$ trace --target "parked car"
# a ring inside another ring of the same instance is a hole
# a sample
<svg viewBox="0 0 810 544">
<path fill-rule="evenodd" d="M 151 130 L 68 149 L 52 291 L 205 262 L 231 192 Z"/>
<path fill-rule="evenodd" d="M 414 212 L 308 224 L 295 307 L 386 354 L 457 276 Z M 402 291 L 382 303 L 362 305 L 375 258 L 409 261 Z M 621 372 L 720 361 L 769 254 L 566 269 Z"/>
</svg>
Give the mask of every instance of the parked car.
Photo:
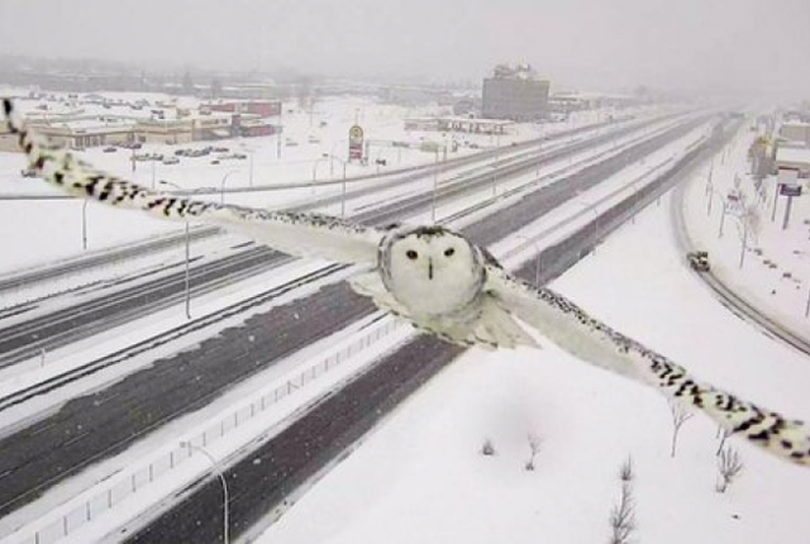
<svg viewBox="0 0 810 544">
<path fill-rule="evenodd" d="M 103 150 L 104 153 L 110 153 L 117 152 L 117 148 L 113 146 L 107 146 L 109 147 L 105 147 Z"/>
<path fill-rule="evenodd" d="M 30 177 L 36 177 L 36 173 L 33 169 L 27 168 L 20 171 L 22 176 L 27 178 Z"/>
<path fill-rule="evenodd" d="M 708 253 L 705 251 L 695 251 L 687 253 L 687 259 L 690 265 L 695 271 L 702 272 L 706 272 L 710 271 L 710 265 L 708 259 Z"/>
<path fill-rule="evenodd" d="M 176 157 L 172 156 L 166 158 L 162 160 L 162 164 L 167 165 L 179 164 L 180 160 Z"/>
</svg>

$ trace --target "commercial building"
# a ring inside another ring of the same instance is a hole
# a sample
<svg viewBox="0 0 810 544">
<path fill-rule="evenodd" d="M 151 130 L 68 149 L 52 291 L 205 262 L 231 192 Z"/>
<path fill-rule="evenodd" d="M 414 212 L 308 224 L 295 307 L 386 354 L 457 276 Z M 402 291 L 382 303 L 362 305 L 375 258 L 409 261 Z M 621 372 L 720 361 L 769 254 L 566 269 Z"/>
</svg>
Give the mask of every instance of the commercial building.
<svg viewBox="0 0 810 544">
<path fill-rule="evenodd" d="M 482 116 L 491 119 L 510 119 L 516 121 L 528 121 L 540 119 L 546 116 L 548 109 L 549 81 L 538 79 L 535 71 L 528 65 L 519 65 L 515 67 L 504 65 L 498 65 L 494 70 L 493 77 L 484 79 L 483 83 L 482 104 Z"/>
<path fill-rule="evenodd" d="M 188 118 L 178 119 L 167 119 L 141 119 L 137 120 L 134 130 L 135 141 L 140 143 L 155 144 L 183 144 L 188 143 L 194 140 L 194 127 L 193 120 Z"/>
<path fill-rule="evenodd" d="M 232 101 L 204 104 L 200 107 L 201 111 L 212 111 L 248 114 L 253 114 L 262 117 L 274 117 L 281 114 L 281 101 L 277 100 L 248 100 L 246 101 Z"/>
<path fill-rule="evenodd" d="M 454 117 L 420 117 L 406 118 L 404 121 L 404 127 L 405 131 L 416 130 L 424 131 L 457 132 L 488 134 L 506 134 L 514 131 L 514 122 L 510 120 L 498 119 L 481 119 L 465 117 Z"/>
<path fill-rule="evenodd" d="M 59 146 L 76 149 L 103 146 L 124 146 L 133 143 L 171 145 L 185 144 L 195 141 L 206 141 L 243 136 L 248 137 L 269 136 L 278 133 L 279 127 L 272 123 L 273 117 L 281 114 L 281 102 L 276 100 L 247 100 L 205 104 L 198 108 L 156 103 L 148 111 L 139 103 L 129 106 L 134 113 L 121 111 L 124 107 L 116 107 L 112 112 L 90 113 L 94 108 L 80 108 L 73 105 L 70 110 L 54 111 L 46 107 L 40 107 L 26 114 L 27 122 L 51 142 Z M 20 151 L 15 136 L 10 135 L 5 123 L 0 122 L 0 151 Z M 109 111 L 109 103 L 101 96 L 95 97 L 91 96 L 86 100 L 86 104 L 101 104 Z"/>
<path fill-rule="evenodd" d="M 780 139 L 786 140 L 800 144 L 807 147 L 810 147 L 810 123 L 798 121 L 789 121 L 781 124 L 778 134 Z"/>
<path fill-rule="evenodd" d="M 810 148 L 804 147 L 793 147 L 779 146 L 776 152 L 775 163 L 776 169 L 784 168 L 798 170 L 799 177 L 806 178 L 810 177 Z"/>
<path fill-rule="evenodd" d="M 44 117 L 39 115 L 28 116 L 28 123 L 33 127 L 50 142 L 60 146 L 72 148 L 80 148 L 110 145 L 120 145 L 134 141 L 133 130 L 136 122 L 119 116 L 68 115 Z M 7 151 L 5 143 L 1 148 Z"/>
</svg>

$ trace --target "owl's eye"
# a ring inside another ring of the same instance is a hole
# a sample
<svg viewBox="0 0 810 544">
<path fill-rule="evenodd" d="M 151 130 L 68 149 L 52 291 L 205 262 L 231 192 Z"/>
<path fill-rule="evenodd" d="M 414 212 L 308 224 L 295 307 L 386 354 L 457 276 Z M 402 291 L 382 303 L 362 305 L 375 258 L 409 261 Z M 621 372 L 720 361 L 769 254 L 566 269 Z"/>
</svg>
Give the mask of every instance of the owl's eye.
<svg viewBox="0 0 810 544">
<path fill-rule="evenodd" d="M 445 256 L 448 257 L 452 256 L 455 252 L 455 249 L 451 247 L 445 250 L 444 253 Z"/>
<path fill-rule="evenodd" d="M 409 259 L 414 260 L 418 257 L 418 253 L 414 250 L 408 250 L 406 253 L 406 255 Z"/>
</svg>

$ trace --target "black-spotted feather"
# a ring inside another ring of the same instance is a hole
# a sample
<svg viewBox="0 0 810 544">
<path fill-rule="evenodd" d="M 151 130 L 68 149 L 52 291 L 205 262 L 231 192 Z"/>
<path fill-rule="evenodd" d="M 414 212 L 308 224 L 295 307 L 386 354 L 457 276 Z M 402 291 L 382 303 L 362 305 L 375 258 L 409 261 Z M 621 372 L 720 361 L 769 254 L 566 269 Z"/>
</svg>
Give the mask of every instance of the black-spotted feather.
<svg viewBox="0 0 810 544">
<path fill-rule="evenodd" d="M 804 422 L 788 419 L 778 413 L 765 409 L 695 378 L 684 368 L 638 342 L 618 332 L 590 315 L 568 299 L 548 288 L 536 288 L 509 276 L 500 268 L 489 266 L 487 288 L 503 307 L 511 310 L 521 319 L 566 351 L 587 362 L 645 383 L 657 389 L 667 396 L 705 413 L 730 433 L 745 437 L 748 441 L 778 456 L 801 465 L 810 465 L 810 430 Z"/>
</svg>

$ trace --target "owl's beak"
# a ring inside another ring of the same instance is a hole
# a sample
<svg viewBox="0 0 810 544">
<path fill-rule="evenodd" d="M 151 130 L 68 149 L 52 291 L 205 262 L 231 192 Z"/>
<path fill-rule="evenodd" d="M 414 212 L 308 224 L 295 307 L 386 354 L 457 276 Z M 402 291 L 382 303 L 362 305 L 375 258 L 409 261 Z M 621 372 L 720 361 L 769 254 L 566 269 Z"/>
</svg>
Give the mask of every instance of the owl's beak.
<svg viewBox="0 0 810 544">
<path fill-rule="evenodd" d="M 428 274 L 429 280 L 432 280 L 433 278 L 433 266 L 432 259 L 428 259 L 429 264 L 428 265 Z"/>
</svg>

